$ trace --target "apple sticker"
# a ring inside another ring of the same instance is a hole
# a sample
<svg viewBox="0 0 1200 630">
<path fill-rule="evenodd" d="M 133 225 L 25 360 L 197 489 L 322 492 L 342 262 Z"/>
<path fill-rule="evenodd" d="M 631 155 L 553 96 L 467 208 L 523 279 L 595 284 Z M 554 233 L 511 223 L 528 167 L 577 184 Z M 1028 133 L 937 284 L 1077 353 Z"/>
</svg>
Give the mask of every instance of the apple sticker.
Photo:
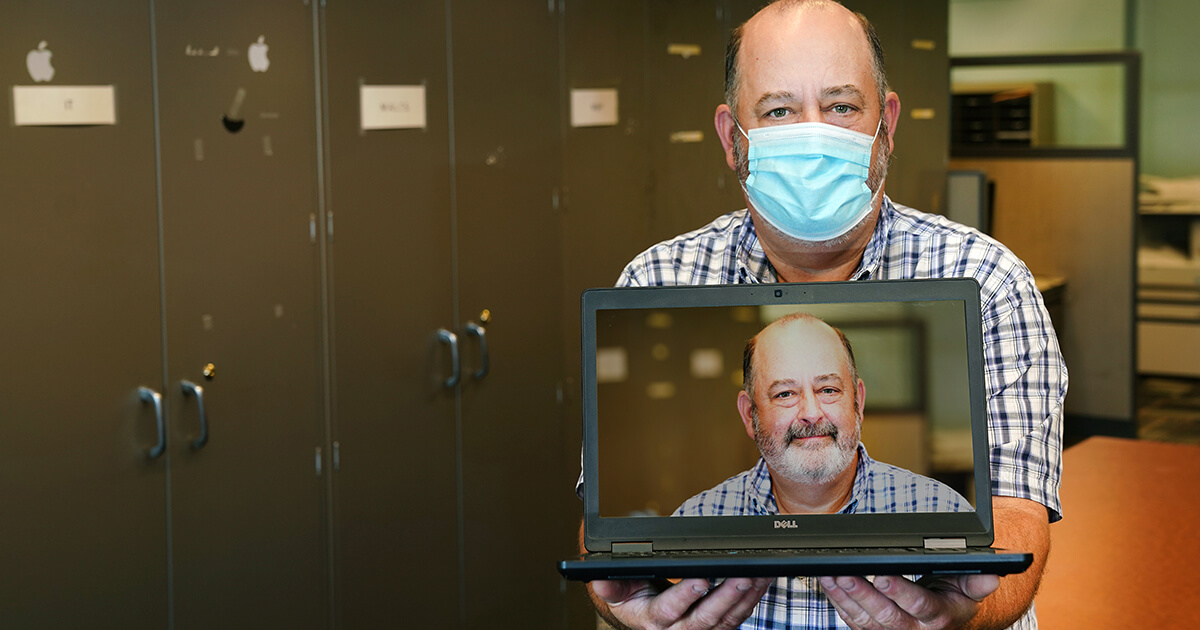
<svg viewBox="0 0 1200 630">
<path fill-rule="evenodd" d="M 47 41 L 41 41 L 37 49 L 29 51 L 26 58 L 26 65 L 31 78 L 36 82 L 47 82 L 52 79 L 55 71 L 51 63 L 51 58 L 52 54 L 50 50 L 46 49 Z"/>
<path fill-rule="evenodd" d="M 247 56 L 250 66 L 254 72 L 266 72 L 270 64 L 267 54 L 269 46 L 264 43 L 265 36 L 260 35 L 256 43 L 252 43 L 249 47 Z"/>
</svg>

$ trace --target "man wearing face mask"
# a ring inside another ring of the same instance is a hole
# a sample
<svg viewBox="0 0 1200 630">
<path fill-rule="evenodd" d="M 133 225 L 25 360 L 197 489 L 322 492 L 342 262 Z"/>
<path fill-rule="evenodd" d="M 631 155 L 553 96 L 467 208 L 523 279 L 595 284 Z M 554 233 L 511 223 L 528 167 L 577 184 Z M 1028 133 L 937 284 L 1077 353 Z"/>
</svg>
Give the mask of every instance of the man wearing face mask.
<svg viewBox="0 0 1200 630">
<path fill-rule="evenodd" d="M 715 125 L 729 164 L 741 180 L 748 208 L 721 216 L 707 226 L 654 246 L 634 259 L 620 275 L 619 286 L 645 286 L 972 277 L 981 285 L 996 546 L 1033 552 L 1033 566 L 1019 575 L 937 577 L 914 582 L 901 577 L 730 579 L 711 589 L 708 580 L 685 580 L 673 585 L 636 581 L 596 581 L 588 584 L 598 611 L 616 627 L 643 628 L 957 628 L 1037 628 L 1032 603 L 1049 552 L 1049 523 L 1060 519 L 1062 406 L 1068 379 L 1058 343 L 1034 280 L 1027 267 L 1000 243 L 963 226 L 891 202 L 883 188 L 901 108 L 898 95 L 887 90 L 882 51 L 870 22 L 830 0 L 778 0 L 733 32 L 726 58 L 726 103 L 716 107 Z"/>
</svg>

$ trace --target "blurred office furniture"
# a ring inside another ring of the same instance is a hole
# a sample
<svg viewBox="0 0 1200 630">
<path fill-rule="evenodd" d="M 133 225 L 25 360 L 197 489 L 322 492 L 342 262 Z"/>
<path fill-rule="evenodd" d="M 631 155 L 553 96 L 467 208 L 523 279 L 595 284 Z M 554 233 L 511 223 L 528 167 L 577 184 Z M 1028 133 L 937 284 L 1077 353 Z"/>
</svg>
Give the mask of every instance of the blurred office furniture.
<svg viewBox="0 0 1200 630">
<path fill-rule="evenodd" d="M 1139 344 L 1138 353 L 1138 372 L 1147 375 L 1200 377 L 1200 178 L 1166 178 L 1142 175 L 1139 198 L 1140 236 L 1138 255 L 1138 290 L 1137 299 Z"/>
<path fill-rule="evenodd" d="M 991 216 L 991 235 L 1017 253 L 1039 280 L 1039 284 L 1049 284 L 1058 296 L 1046 295 L 1070 376 L 1070 391 L 1065 408 L 1068 432 L 1134 435 L 1135 341 L 1134 305 L 1136 228 L 1137 125 L 1140 57 L 1135 53 L 1101 53 L 1095 54 L 957 58 L 951 60 L 953 84 L 998 81 L 1055 82 L 1055 140 L 1050 146 L 951 146 L 951 170 L 982 171 L 995 187 Z M 1112 117 L 1099 131 L 1075 129 L 1073 104 L 1079 94 L 1094 95 Z"/>
<path fill-rule="evenodd" d="M 977 229 L 986 234 L 991 232 L 991 207 L 993 202 L 994 184 L 987 179 L 987 174 L 981 171 L 952 170 L 947 173 L 947 192 L 945 216 L 954 221 Z"/>
<path fill-rule="evenodd" d="M 1200 447 L 1094 436 L 1064 452 L 1064 477 L 1060 493 L 1065 519 L 1050 526 L 1052 549 L 1035 604 L 1040 628 L 1087 628 L 1097 630 L 1135 628 L 1194 628 L 1200 626 L 1200 612 L 1194 604 L 1200 599 L 1200 586 L 1190 577 L 1200 559 L 1200 547 L 1195 542 L 1194 525 L 1200 518 L 1200 490 L 1193 481 L 1200 476 Z"/>
<path fill-rule="evenodd" d="M 992 147 L 1035 147 L 1054 146 L 1054 85 L 1048 81 L 1023 85 L 1001 84 L 984 85 L 957 83 L 952 86 L 952 144 L 961 147 L 983 148 Z"/>
</svg>

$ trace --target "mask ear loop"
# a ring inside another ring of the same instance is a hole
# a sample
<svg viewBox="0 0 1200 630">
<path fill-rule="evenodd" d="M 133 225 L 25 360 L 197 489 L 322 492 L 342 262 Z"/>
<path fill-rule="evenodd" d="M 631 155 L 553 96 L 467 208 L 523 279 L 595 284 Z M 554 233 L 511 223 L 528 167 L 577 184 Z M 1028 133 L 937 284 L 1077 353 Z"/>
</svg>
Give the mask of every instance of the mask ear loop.
<svg viewBox="0 0 1200 630">
<path fill-rule="evenodd" d="M 731 117 L 734 121 L 737 128 L 749 143 L 750 139 L 746 131 L 741 126 L 736 116 L 731 111 Z M 737 177 L 739 185 L 742 189 L 744 194 L 748 196 L 748 192 L 746 188 L 745 182 L 741 177 Z M 747 152 L 749 147 L 747 146 Z"/>
<path fill-rule="evenodd" d="M 747 133 L 741 126 L 737 118 L 731 114 L 731 116 L 733 119 L 737 128 L 748 141 L 749 137 Z"/>
<path fill-rule="evenodd" d="M 882 195 L 884 188 L 884 181 L 881 180 L 876 191 L 875 190 L 868 204 L 871 207 L 873 207 L 878 197 Z M 881 116 L 874 137 L 873 135 L 871 146 L 873 147 L 882 129 L 882 125 L 884 118 L 881 111 Z M 870 177 L 869 172 L 870 167 L 868 167 L 868 178 Z"/>
</svg>

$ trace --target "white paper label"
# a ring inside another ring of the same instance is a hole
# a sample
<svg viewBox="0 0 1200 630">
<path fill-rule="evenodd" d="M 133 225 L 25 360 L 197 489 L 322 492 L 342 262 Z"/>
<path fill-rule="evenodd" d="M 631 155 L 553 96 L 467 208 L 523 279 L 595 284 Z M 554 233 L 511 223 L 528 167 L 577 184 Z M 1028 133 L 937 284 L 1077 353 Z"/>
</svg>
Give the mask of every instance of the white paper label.
<svg viewBox="0 0 1200 630">
<path fill-rule="evenodd" d="M 618 89 L 572 89 L 571 94 L 571 127 L 611 126 L 617 125 L 619 121 L 618 102 Z"/>
<path fill-rule="evenodd" d="M 12 86 L 14 122 L 17 126 L 107 125 L 116 125 L 115 98 L 114 85 L 100 86 Z"/>
<path fill-rule="evenodd" d="M 360 89 L 361 119 L 361 130 L 387 129 L 426 128 L 426 97 L 424 85 L 391 86 L 377 85 L 362 85 Z"/>
</svg>

